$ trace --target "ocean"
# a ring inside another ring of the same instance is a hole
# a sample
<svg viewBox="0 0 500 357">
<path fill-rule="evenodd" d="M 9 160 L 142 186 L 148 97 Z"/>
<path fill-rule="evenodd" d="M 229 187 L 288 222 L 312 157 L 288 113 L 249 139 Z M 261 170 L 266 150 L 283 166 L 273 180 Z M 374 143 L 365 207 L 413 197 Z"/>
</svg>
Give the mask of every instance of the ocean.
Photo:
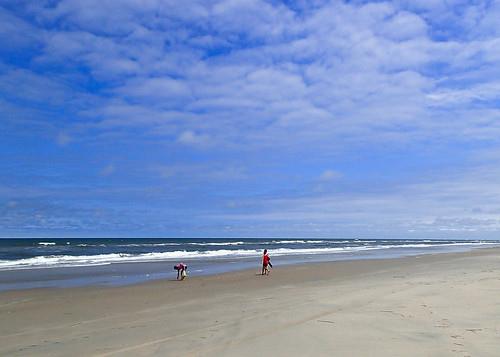
<svg viewBox="0 0 500 357">
<path fill-rule="evenodd" d="M 200 239 L 96 239 L 0 239 L 0 291 L 31 288 L 84 286 L 89 285 L 123 285 L 158 279 L 175 279 L 174 265 L 182 261 L 188 265 L 188 272 L 190 276 L 214 274 L 250 268 L 260 270 L 260 257 L 264 249 L 268 249 L 275 268 L 283 265 L 358 259 L 383 259 L 434 253 L 460 252 L 475 249 L 500 245 L 500 241 L 456 240 L 339 239 L 257 239 L 253 238 L 227 239 L 220 238 Z"/>
</svg>

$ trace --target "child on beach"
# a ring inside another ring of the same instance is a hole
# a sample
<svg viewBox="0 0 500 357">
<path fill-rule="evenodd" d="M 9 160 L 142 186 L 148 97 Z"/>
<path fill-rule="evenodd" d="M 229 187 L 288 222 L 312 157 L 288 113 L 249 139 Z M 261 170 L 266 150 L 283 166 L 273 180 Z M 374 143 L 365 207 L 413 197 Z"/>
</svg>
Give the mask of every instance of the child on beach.
<svg viewBox="0 0 500 357">
<path fill-rule="evenodd" d="M 174 269 L 177 270 L 177 280 L 184 280 L 187 276 L 187 265 L 181 262 L 181 263 L 178 264 L 174 266 Z"/>
<path fill-rule="evenodd" d="M 262 274 L 260 275 L 269 275 L 270 270 L 269 267 L 272 268 L 272 266 L 269 255 L 267 251 L 267 249 L 265 249 L 263 254 L 262 267 Z"/>
</svg>

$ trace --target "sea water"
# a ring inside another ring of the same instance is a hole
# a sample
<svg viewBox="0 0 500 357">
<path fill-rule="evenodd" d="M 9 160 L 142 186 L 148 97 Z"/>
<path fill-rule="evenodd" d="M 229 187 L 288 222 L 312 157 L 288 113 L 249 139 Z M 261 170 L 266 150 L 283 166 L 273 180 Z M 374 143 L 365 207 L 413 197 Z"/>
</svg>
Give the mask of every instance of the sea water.
<svg viewBox="0 0 500 357">
<path fill-rule="evenodd" d="M 219 238 L 201 239 L 109 239 L 48 239 L 0 239 L 0 291 L 4 290 L 41 287 L 63 287 L 89 285 L 122 285 L 157 279 L 175 279 L 174 265 L 181 261 L 187 264 L 190 276 L 213 274 L 250 268 L 260 269 L 260 258 L 264 249 L 268 249 L 274 265 L 278 266 L 282 265 L 345 260 L 395 258 L 406 256 L 434 253 L 460 252 L 483 247 L 500 246 L 500 241 L 457 240 L 357 239 L 258 239 L 254 238 L 226 239 Z"/>
</svg>

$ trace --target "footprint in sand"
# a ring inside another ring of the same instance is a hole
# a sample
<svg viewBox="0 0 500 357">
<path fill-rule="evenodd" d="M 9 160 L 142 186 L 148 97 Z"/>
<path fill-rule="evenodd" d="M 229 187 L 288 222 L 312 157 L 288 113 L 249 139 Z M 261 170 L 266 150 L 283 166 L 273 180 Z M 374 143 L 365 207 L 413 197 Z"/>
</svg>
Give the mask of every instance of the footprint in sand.
<svg viewBox="0 0 500 357">
<path fill-rule="evenodd" d="M 484 329 L 480 328 L 468 328 L 470 329 L 465 329 L 465 331 L 476 333 L 481 331 Z"/>
<path fill-rule="evenodd" d="M 449 320 L 447 319 L 443 319 L 439 321 L 438 324 L 435 325 L 435 327 L 444 328 L 449 328 L 450 326 Z"/>
</svg>

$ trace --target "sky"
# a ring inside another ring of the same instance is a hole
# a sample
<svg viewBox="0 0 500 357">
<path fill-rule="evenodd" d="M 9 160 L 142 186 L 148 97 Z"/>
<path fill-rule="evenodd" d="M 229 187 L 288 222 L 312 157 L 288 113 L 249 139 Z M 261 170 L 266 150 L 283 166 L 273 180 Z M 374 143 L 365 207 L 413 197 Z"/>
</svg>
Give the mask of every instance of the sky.
<svg viewBox="0 0 500 357">
<path fill-rule="evenodd" d="M 412 1 L 198 0 L 59 0 L 20 1 L 0 0 L 0 237 L 294 237 L 499 239 L 500 234 L 500 1 L 426 0 Z"/>
</svg>

